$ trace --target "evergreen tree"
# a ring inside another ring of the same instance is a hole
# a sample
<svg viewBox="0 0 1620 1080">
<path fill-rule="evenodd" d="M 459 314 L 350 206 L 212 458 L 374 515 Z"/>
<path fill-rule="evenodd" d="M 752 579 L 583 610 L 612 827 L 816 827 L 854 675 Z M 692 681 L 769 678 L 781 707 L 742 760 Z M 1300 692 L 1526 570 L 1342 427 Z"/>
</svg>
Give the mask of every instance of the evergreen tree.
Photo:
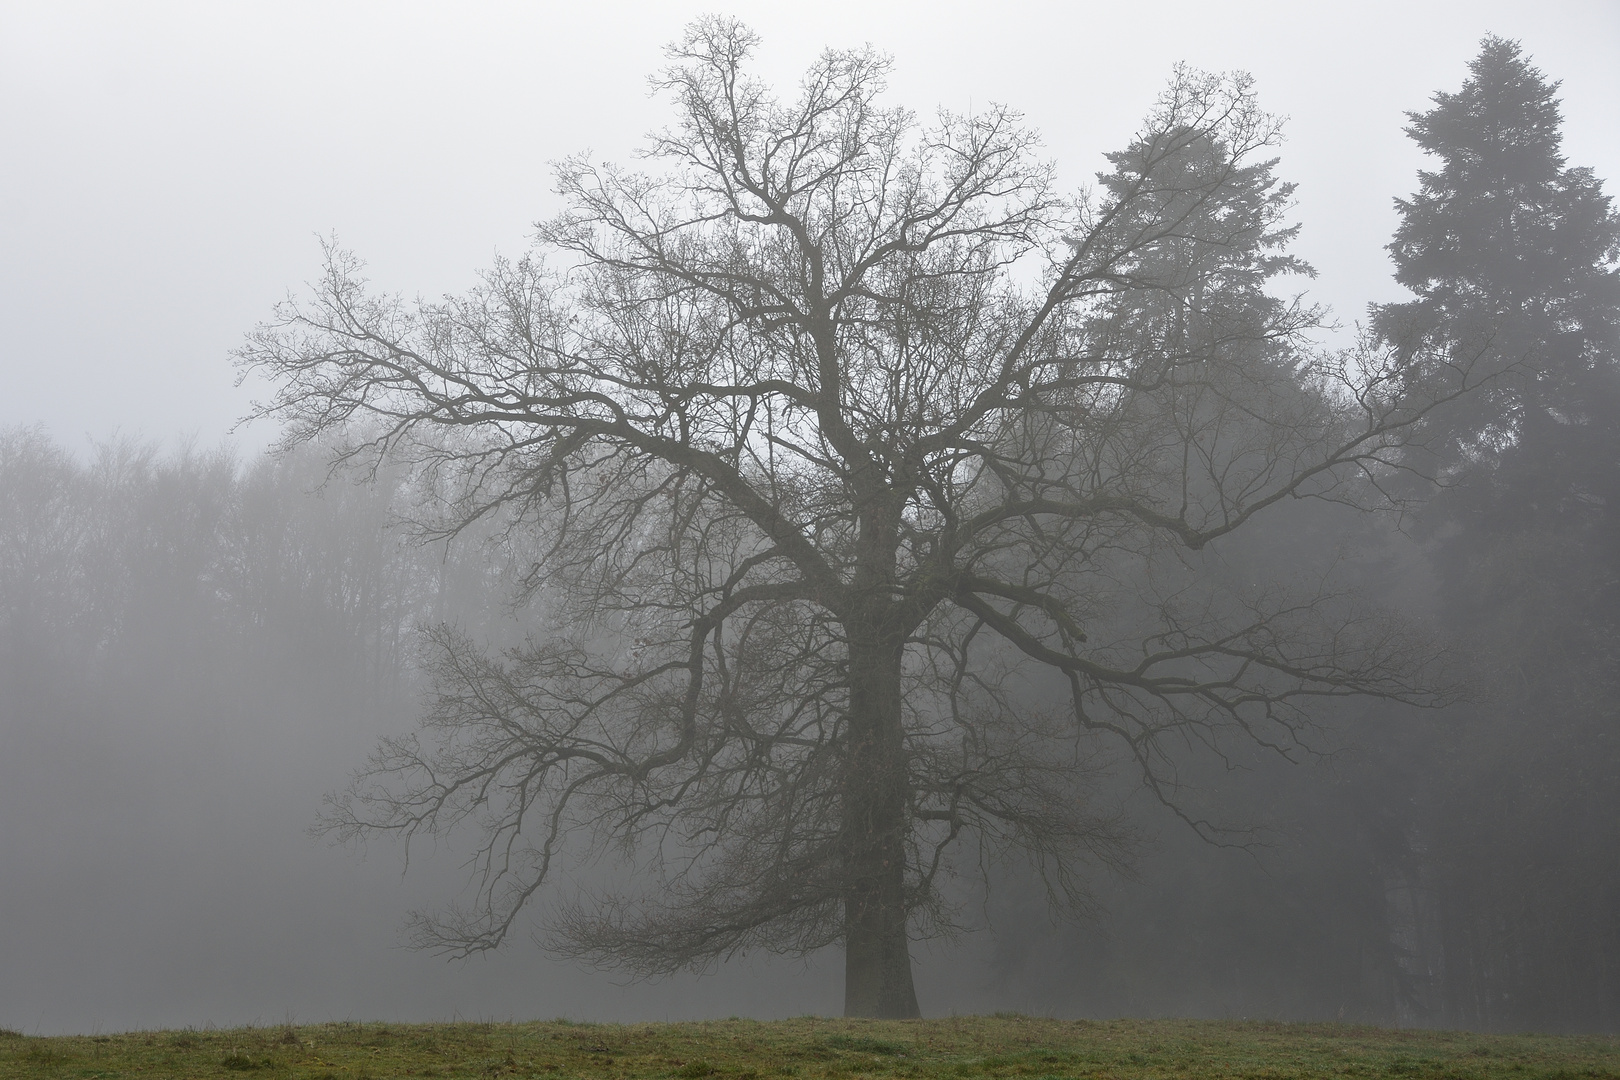
<svg viewBox="0 0 1620 1080">
<path fill-rule="evenodd" d="M 1459 93 L 1436 93 L 1434 109 L 1411 115 L 1407 132 L 1424 151 L 1440 159 L 1440 169 L 1420 172 L 1420 190 L 1409 200 L 1396 200 L 1402 219 L 1390 246 L 1398 281 L 1417 295 L 1409 302 L 1374 309 L 1374 327 L 1384 338 L 1405 349 L 1434 346 L 1451 359 L 1488 349 L 1508 367 L 1489 392 L 1474 396 L 1471 409 L 1451 414 L 1450 450 L 1462 462 L 1495 466 L 1512 450 L 1545 454 L 1577 432 L 1611 431 L 1615 397 L 1614 365 L 1620 333 L 1620 220 L 1591 169 L 1567 167 L 1561 149 L 1561 121 L 1556 82 L 1549 83 L 1526 59 L 1517 43 L 1487 36 Z"/>
<path fill-rule="evenodd" d="M 1592 170 L 1565 165 L 1557 90 L 1511 41 L 1487 36 L 1460 92 L 1435 94 L 1432 110 L 1412 115 L 1408 134 L 1440 163 L 1410 200 L 1396 200 L 1402 219 L 1390 249 L 1399 281 L 1417 295 L 1410 302 L 1374 309 L 1374 327 L 1392 347 L 1455 362 L 1486 355 L 1501 371 L 1490 387 L 1431 433 L 1449 482 L 1425 511 L 1444 617 L 1480 672 L 1476 707 L 1407 748 L 1433 762 L 1434 771 L 1401 805 L 1417 805 L 1408 839 L 1434 866 L 1445 955 L 1431 958 L 1445 985 L 1430 1019 L 1456 1025 L 1614 1028 L 1620 1021 L 1620 808 L 1617 792 L 1616 631 L 1620 626 L 1620 370 L 1620 221 Z"/>
</svg>

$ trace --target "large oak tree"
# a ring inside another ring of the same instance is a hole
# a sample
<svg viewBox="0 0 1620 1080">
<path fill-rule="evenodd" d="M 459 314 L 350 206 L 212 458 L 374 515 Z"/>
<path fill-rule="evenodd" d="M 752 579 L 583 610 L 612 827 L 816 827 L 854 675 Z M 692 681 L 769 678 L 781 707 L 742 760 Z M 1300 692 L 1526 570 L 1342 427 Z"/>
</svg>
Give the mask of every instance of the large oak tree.
<svg viewBox="0 0 1620 1080">
<path fill-rule="evenodd" d="M 420 919 L 420 940 L 461 953 L 498 946 L 576 840 L 625 845 L 642 871 L 628 890 L 550 908 L 554 947 L 652 973 L 705 964 L 752 947 L 800 954 L 842 943 L 850 1015 L 916 1016 L 908 940 L 952 925 L 942 884 L 964 857 L 1021 852 L 1041 869 L 1057 902 L 1084 905 L 1086 862 L 1118 860 L 1125 838 L 1093 775 L 1120 764 L 1207 836 L 1218 829 L 1183 805 L 1175 780 L 1176 748 L 1252 739 L 1288 752 L 1320 700 L 1359 693 L 1424 698 L 1423 653 L 1399 627 L 1319 585 L 1221 584 L 1210 554 L 1278 501 L 1311 497 L 1372 505 L 1417 421 L 1470 382 L 1465 359 L 1415 370 L 1395 354 L 1320 355 L 1306 345 L 1317 311 L 1274 295 L 1278 277 L 1309 269 L 1287 255 L 1289 189 L 1272 175 L 1277 125 L 1257 108 L 1249 82 L 1180 71 L 1092 195 L 1063 199 L 1017 115 L 1004 107 L 927 122 L 880 102 L 888 61 L 870 51 L 827 51 L 786 99 L 747 74 L 753 34 L 718 18 L 692 26 L 656 83 L 675 102 L 675 124 L 651 140 L 643 172 L 569 159 L 557 172 L 567 211 L 541 226 L 532 256 L 494 267 L 468 295 L 417 305 L 368 292 L 356 259 L 334 250 L 313 295 L 285 303 L 240 354 L 279 387 L 261 413 L 286 421 L 289 442 L 349 431 L 347 461 L 403 460 L 456 477 L 463 496 L 442 508 L 442 530 L 498 514 L 539 550 L 524 596 L 542 616 L 526 646 L 496 653 L 448 627 L 430 631 L 436 691 L 419 735 L 385 742 L 326 820 L 343 834 L 480 829 L 476 906 Z"/>
</svg>

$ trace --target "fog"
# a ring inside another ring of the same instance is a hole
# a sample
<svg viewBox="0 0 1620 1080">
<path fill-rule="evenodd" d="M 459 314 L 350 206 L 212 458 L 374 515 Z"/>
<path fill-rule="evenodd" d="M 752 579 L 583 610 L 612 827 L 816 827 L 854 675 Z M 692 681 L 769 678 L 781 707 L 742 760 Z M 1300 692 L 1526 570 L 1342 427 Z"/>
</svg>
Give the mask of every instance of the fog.
<svg viewBox="0 0 1620 1080">
<path fill-rule="evenodd" d="M 501 950 L 458 962 L 406 947 L 406 917 L 466 897 L 472 833 L 415 841 L 342 845 L 310 833 L 327 795 L 342 790 L 380 739 L 413 731 L 427 692 L 418 628 L 447 620 L 495 643 L 518 643 L 544 616 L 512 600 L 529 556 L 491 522 L 433 541 L 403 523 L 423 506 L 420 474 L 327 477 L 330 443 L 273 457 L 274 421 L 239 422 L 273 389 L 256 374 L 239 385 L 229 355 L 281 298 L 319 275 L 322 236 L 360 253 L 380 291 L 429 296 L 466 289 L 495 255 L 521 255 L 536 222 L 559 210 L 549 163 L 588 148 L 594 159 L 627 162 L 669 109 L 645 87 L 662 48 L 706 5 L 410 5 L 3 4 L 0 13 L 0 592 L 0 1027 L 40 1034 L 335 1019 L 670 1019 L 839 1013 L 845 976 L 837 948 L 800 960 L 750 952 L 710 971 L 642 981 L 549 956 L 525 920 Z M 1466 495 L 1440 515 L 1373 519 L 1335 507 L 1283 507 L 1255 542 L 1214 559 L 1231 581 L 1313 571 L 1326 550 L 1350 586 L 1483 656 L 1482 696 L 1441 713 L 1341 702 L 1315 716 L 1314 754 L 1187 752 L 1178 775 L 1204 812 L 1254 829 L 1250 846 L 1211 846 L 1118 772 L 1099 784 L 1140 841 L 1127 872 L 1098 871 L 1088 918 L 1055 920 L 1031 871 L 973 850 L 988 883 L 952 892 L 968 933 L 912 946 L 922 1014 L 1197 1015 L 1613 1032 L 1620 1023 L 1620 865 L 1615 864 L 1612 512 L 1527 525 Z M 1378 4 L 1319 14 L 1270 3 L 1081 10 L 1072 5 L 738 4 L 729 9 L 762 33 L 761 73 L 787 87 L 822 47 L 871 43 L 897 58 L 889 97 L 922 112 L 1010 103 L 1041 133 L 1065 190 L 1086 184 L 1130 134 L 1176 63 L 1254 73 L 1263 107 L 1289 117 L 1278 175 L 1296 183 L 1297 253 L 1319 270 L 1309 294 L 1337 315 L 1320 339 L 1348 345 L 1369 304 L 1404 300 L 1385 250 L 1424 159 L 1401 130 L 1436 90 L 1458 87 L 1486 32 L 1513 38 L 1561 90 L 1565 156 L 1611 185 L 1620 174 L 1620 8 L 1598 2 Z M 619 871 L 610 856 L 571 864 L 538 909 L 591 891 Z M 1602 460 L 1588 489 L 1614 494 Z"/>
<path fill-rule="evenodd" d="M 533 223 L 557 210 L 548 163 L 587 148 L 600 160 L 628 161 L 644 134 L 668 120 L 644 81 L 662 63 L 660 50 L 704 4 L 628 4 L 607 13 L 555 4 L 244 4 L 10 4 L 0 6 L 0 192 L 0 314 L 8 330 L 0 354 L 0 423 L 45 423 L 78 451 L 116 431 L 164 440 L 189 432 L 211 446 L 246 412 L 254 387 L 236 389 L 224 356 L 275 301 L 314 274 L 318 237 L 332 234 L 366 258 L 375 282 L 428 297 L 465 288 L 494 253 L 521 254 Z M 1253 72 L 1267 110 L 1289 117 L 1284 176 L 1299 183 L 1300 253 L 1320 271 L 1311 293 L 1351 328 L 1367 302 L 1396 298 L 1383 246 L 1394 225 L 1391 198 L 1409 191 L 1421 158 L 1401 132 L 1405 111 L 1424 107 L 1434 89 L 1453 84 L 1486 31 L 1517 39 L 1564 87 L 1567 152 L 1605 177 L 1620 175 L 1611 105 L 1620 95 L 1620 19 L 1611 3 L 1378 3 L 1305 14 L 1285 4 L 1161 4 L 1151 11 L 1054 3 L 971 5 L 741 3 L 726 8 L 762 33 L 764 75 L 788 86 L 822 47 L 873 44 L 897 57 L 892 97 L 923 113 L 1001 101 L 1025 112 L 1068 187 L 1088 182 L 1107 151 L 1122 144 L 1178 60 L 1209 70 Z M 264 446 L 271 432 L 242 430 L 243 446 Z"/>
<path fill-rule="evenodd" d="M 9 623 L 30 640 L 8 639 L 0 811 L 5 824 L 1 895 L 7 916 L 0 1012 L 12 1028 L 42 1032 L 319 1018 L 679 1017 L 765 1012 L 836 1011 L 825 971 L 784 965 L 718 981 L 695 1002 L 687 985 L 634 988 L 547 962 L 525 943 L 490 959 L 455 965 L 401 948 L 399 929 L 406 911 L 455 896 L 462 882 L 457 854 L 419 849 L 407 876 L 399 850 L 385 847 L 363 858 L 306 837 L 323 794 L 341 787 L 380 733 L 408 728 L 416 706 L 409 688 L 378 683 L 399 677 L 397 644 L 378 639 L 389 609 L 366 609 L 366 578 L 402 585 L 400 562 L 375 537 L 386 522 L 385 505 L 348 490 L 301 504 L 322 473 L 312 460 L 279 472 L 264 464 L 235 492 L 232 462 L 215 454 L 168 461 L 134 447 L 108 451 L 95 471 L 65 483 L 44 445 L 27 435 L 4 441 L 8 524 L 46 533 L 5 580 L 8 601 L 35 616 Z M 406 551 L 432 573 L 434 553 Z"/>
</svg>

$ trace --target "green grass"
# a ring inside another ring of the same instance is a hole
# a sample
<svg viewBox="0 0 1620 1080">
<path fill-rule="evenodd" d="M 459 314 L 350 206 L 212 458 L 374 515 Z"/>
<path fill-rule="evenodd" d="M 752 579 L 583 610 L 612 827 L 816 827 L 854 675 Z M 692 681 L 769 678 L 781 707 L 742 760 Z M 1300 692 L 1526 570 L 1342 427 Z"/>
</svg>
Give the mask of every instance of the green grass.
<svg viewBox="0 0 1620 1080">
<path fill-rule="evenodd" d="M 809 1018 L 772 1022 L 736 1020 L 697 1023 L 616 1025 L 565 1022 L 424 1024 L 340 1023 L 226 1030 L 138 1032 L 113 1035 L 34 1037 L 0 1030 L 0 1078 L 261 1077 L 265 1080 L 380 1080 L 391 1077 L 579 1077 L 591 1080 L 832 1080 L 934 1078 L 941 1080 L 1206 1080 L 1288 1080 L 1306 1077 L 1430 1080 L 1620 1080 L 1620 1038 L 1595 1036 L 1485 1036 L 1459 1032 L 1399 1031 L 1339 1024 L 1191 1021 L 1066 1021 L 1001 1015 L 917 1021 L 861 1021 Z"/>
</svg>

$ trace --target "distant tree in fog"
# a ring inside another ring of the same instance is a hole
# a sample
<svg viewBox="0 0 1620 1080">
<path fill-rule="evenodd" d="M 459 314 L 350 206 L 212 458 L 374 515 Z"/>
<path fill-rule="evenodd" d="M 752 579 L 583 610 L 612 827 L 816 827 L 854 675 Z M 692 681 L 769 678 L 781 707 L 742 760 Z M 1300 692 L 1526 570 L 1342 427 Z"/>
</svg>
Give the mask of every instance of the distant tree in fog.
<svg viewBox="0 0 1620 1080">
<path fill-rule="evenodd" d="M 1434 429 L 1446 487 L 1421 514 L 1442 588 L 1443 618 L 1478 660 L 1476 704 L 1431 736 L 1426 752 L 1442 781 L 1423 778 L 1421 795 L 1387 802 L 1417 808 L 1408 824 L 1433 887 L 1437 935 L 1426 963 L 1440 981 L 1425 1001 L 1429 1020 L 1456 1026 L 1614 1030 L 1620 1019 L 1620 766 L 1615 699 L 1620 690 L 1620 252 L 1620 219 L 1592 170 L 1565 164 L 1557 90 L 1511 41 L 1488 37 L 1459 92 L 1435 94 L 1432 109 L 1412 115 L 1408 134 L 1437 162 L 1410 199 L 1396 202 L 1402 218 L 1391 246 L 1398 281 L 1415 292 L 1414 300 L 1375 309 L 1375 325 L 1396 348 L 1451 357 L 1488 349 L 1503 374 Z"/>
<path fill-rule="evenodd" d="M 1420 190 L 1408 200 L 1396 200 L 1401 220 L 1389 249 L 1396 265 L 1396 280 L 1417 294 L 1413 300 L 1374 308 L 1377 330 L 1395 346 L 1452 355 L 1489 348 L 1512 367 L 1473 396 L 1468 407 L 1446 412 L 1450 461 L 1493 466 L 1508 456 L 1577 454 L 1580 439 L 1611 438 L 1615 363 L 1620 331 L 1620 221 L 1591 169 L 1567 167 L 1561 149 L 1561 122 L 1556 83 L 1548 83 L 1513 42 L 1491 36 L 1470 66 L 1471 76 L 1458 93 L 1436 93 L 1432 110 L 1412 114 L 1408 133 L 1425 152 L 1439 159 L 1438 170 L 1419 172 Z"/>
<path fill-rule="evenodd" d="M 478 829 L 477 906 L 420 919 L 419 941 L 462 955 L 501 944 L 574 838 L 636 850 L 649 884 L 553 910 L 553 946 L 646 973 L 673 971 L 755 948 L 798 954 L 842 943 L 849 1015 L 916 1016 L 908 940 L 953 927 L 941 885 L 961 861 L 1019 853 L 1039 867 L 1058 905 L 1084 906 L 1086 861 L 1118 862 L 1128 839 L 1096 787 L 1096 769 L 1122 766 L 1206 837 L 1219 831 L 1178 801 L 1176 748 L 1254 743 L 1289 753 L 1321 700 L 1365 693 L 1427 702 L 1426 650 L 1399 626 L 1321 585 L 1223 584 L 1210 553 L 1279 501 L 1309 498 L 1371 506 L 1425 416 L 1473 382 L 1469 357 L 1309 351 L 1317 311 L 1267 290 L 1305 266 L 1287 254 L 1289 188 L 1273 178 L 1277 125 L 1257 108 L 1249 82 L 1180 71 L 1091 198 L 1062 199 L 1018 116 L 1001 106 L 928 124 L 879 102 L 889 63 L 870 51 L 825 52 L 793 99 L 779 99 L 744 70 L 755 36 L 718 18 L 691 27 L 656 84 L 675 99 L 677 123 L 652 139 L 647 174 L 572 158 L 557 177 L 569 210 L 539 228 L 541 252 L 494 268 L 469 295 L 416 305 L 367 292 L 357 260 L 333 250 L 314 296 L 286 303 L 240 352 L 279 388 L 259 414 L 286 422 L 288 444 L 348 430 L 347 462 L 404 461 L 462 485 L 436 527 L 448 533 L 498 513 L 540 552 L 522 591 L 547 618 L 527 645 L 498 653 L 448 626 L 430 632 L 436 690 L 419 735 L 385 742 L 326 819 L 343 836 Z"/>
</svg>

